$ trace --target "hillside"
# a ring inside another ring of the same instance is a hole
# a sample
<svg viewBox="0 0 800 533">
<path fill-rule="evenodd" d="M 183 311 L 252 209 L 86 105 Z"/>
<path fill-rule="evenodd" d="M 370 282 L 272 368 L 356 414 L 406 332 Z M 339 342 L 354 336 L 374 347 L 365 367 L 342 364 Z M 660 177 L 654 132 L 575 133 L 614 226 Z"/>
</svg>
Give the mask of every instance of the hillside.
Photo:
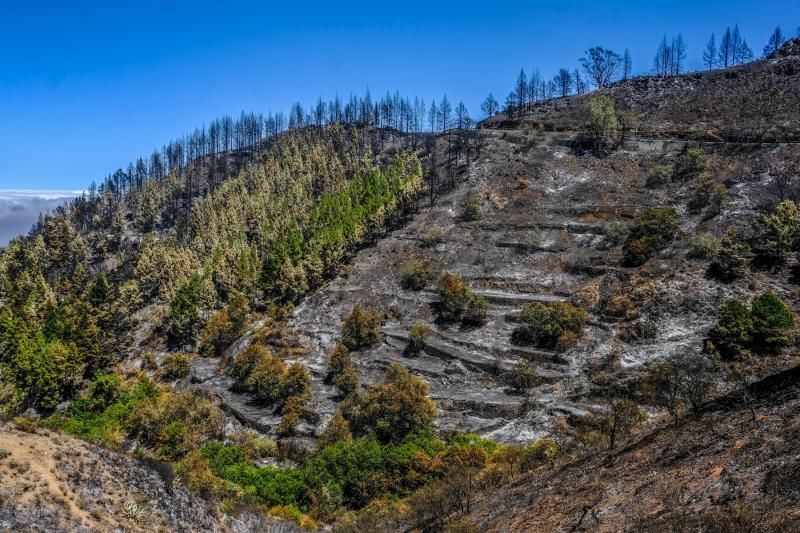
<svg viewBox="0 0 800 533">
<path fill-rule="evenodd" d="M 545 471 L 522 477 L 511 484 L 480 494 L 470 515 L 481 531 L 541 530 L 546 531 L 677 531 L 698 530 L 721 531 L 796 531 L 800 523 L 800 456 L 795 445 L 800 427 L 796 416 L 800 394 L 800 372 L 796 369 L 764 381 L 755 388 L 753 397 L 754 419 L 749 407 L 736 400 L 711 404 L 701 416 L 684 422 L 678 428 L 663 427 L 632 440 L 630 444 L 612 453 L 596 453 L 575 461 L 557 463 Z"/>
<path fill-rule="evenodd" d="M 800 102 L 797 87 L 800 65 L 800 58 L 795 40 L 787 42 L 782 49 L 769 58 L 728 68 L 697 72 L 675 77 L 642 76 L 618 82 L 598 93 L 610 95 L 622 110 L 629 112 L 629 127 L 634 133 L 650 138 L 679 139 L 712 142 L 795 142 L 800 140 L 800 131 L 796 118 L 796 110 Z M 551 100 L 534 105 L 531 110 L 518 117 L 502 113 L 484 122 L 485 127 L 503 129 L 521 123 L 527 128 L 549 131 L 575 130 L 581 122 L 584 103 L 598 92 L 580 96 Z"/>
<path fill-rule="evenodd" d="M 3 429 L 0 445 L 11 453 L 0 466 L 15 482 L 0 511 L 0 522 L 42 528 L 291 529 L 332 524 L 342 530 L 680 530 L 776 530 L 797 520 L 796 437 L 800 239 L 800 58 L 795 40 L 769 58 L 732 68 L 663 78 L 639 77 L 591 93 L 539 102 L 523 110 L 507 110 L 479 124 L 427 135 L 341 122 L 293 129 L 235 151 L 207 154 L 123 192 L 109 185 L 47 217 L 0 254 L 0 415 L 39 433 Z M 81 457 L 97 465 L 95 482 L 74 475 Z M 176 474 L 165 481 L 151 467 Z M 140 518 L 129 501 L 148 511 Z"/>
<path fill-rule="evenodd" d="M 146 531 L 162 530 L 179 531 L 218 531 L 227 530 L 223 516 L 213 511 L 205 501 L 191 494 L 185 489 L 134 459 L 92 446 L 80 440 L 44 430 L 31 433 L 20 431 L 10 424 L 4 424 L 0 430 L 0 476 L 3 480 L 0 502 L 0 529 L 42 531 L 91 531 L 120 529 Z"/>
</svg>

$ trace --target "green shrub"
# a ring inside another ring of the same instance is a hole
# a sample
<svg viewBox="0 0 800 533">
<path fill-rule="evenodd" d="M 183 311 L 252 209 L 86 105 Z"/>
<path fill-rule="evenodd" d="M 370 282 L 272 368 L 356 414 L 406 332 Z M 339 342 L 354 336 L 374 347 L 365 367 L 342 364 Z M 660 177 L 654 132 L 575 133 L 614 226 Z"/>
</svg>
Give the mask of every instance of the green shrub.
<svg viewBox="0 0 800 533">
<path fill-rule="evenodd" d="M 679 215 L 673 208 L 667 207 L 649 208 L 638 217 L 623 247 L 625 263 L 630 266 L 640 266 L 648 260 L 658 251 L 670 244 L 678 230 Z"/>
<path fill-rule="evenodd" d="M 461 218 L 465 221 L 473 221 L 478 220 L 482 217 L 480 201 L 474 197 L 468 197 L 461 203 Z"/>
<path fill-rule="evenodd" d="M 668 184 L 671 182 L 674 171 L 674 167 L 671 165 L 658 165 L 648 177 L 646 185 L 649 187 L 657 188 Z"/>
<path fill-rule="evenodd" d="M 266 356 L 270 356 L 271 354 L 268 349 L 263 346 L 255 344 L 251 344 L 243 351 L 234 358 L 227 370 L 234 382 L 234 387 L 240 390 L 247 390 L 247 381 L 260 358 Z"/>
<path fill-rule="evenodd" d="M 608 96 L 595 96 L 588 99 L 584 107 L 584 117 L 582 127 L 585 132 L 592 149 L 597 152 L 604 151 L 609 143 L 613 141 L 619 128 L 619 124 L 616 113 L 613 99 Z"/>
<path fill-rule="evenodd" d="M 378 314 L 374 309 L 364 308 L 360 305 L 356 305 L 345 320 L 342 329 L 342 341 L 350 350 L 357 350 L 373 346 L 379 342 L 382 337 L 382 332 L 380 328 L 380 318 Z"/>
<path fill-rule="evenodd" d="M 189 374 L 191 367 L 191 359 L 190 355 L 183 353 L 173 353 L 165 356 L 161 364 L 161 376 L 165 379 L 171 380 L 184 378 Z"/>
<path fill-rule="evenodd" d="M 582 335 L 584 326 L 588 317 L 585 309 L 566 302 L 555 302 L 547 304 L 539 302 L 532 302 L 523 308 L 520 318 L 521 325 L 516 328 L 513 333 L 513 339 L 517 342 L 551 348 L 555 348 L 561 337 L 566 334 L 570 334 L 578 336 Z"/>
<path fill-rule="evenodd" d="M 720 241 L 712 235 L 708 234 L 701 235 L 698 235 L 692 238 L 689 244 L 689 249 L 687 253 L 687 258 L 696 259 L 709 260 L 715 258 L 720 247 Z"/>
<path fill-rule="evenodd" d="M 706 207 L 710 207 L 709 216 L 715 216 L 721 212 L 722 205 L 728 196 L 728 191 L 724 184 L 718 182 L 709 176 L 704 174 L 701 178 L 697 188 L 693 197 L 689 203 L 689 207 L 693 212 L 698 212 Z"/>
<path fill-rule="evenodd" d="M 788 335 L 794 328 L 794 317 L 784 302 L 773 293 L 768 291 L 764 293 L 754 300 L 751 309 L 753 333 L 753 342 L 754 350 L 764 353 L 776 353 L 790 341 Z"/>
<path fill-rule="evenodd" d="M 800 250 L 800 209 L 794 201 L 786 200 L 776 206 L 772 214 L 761 216 L 755 225 L 758 233 L 758 242 L 756 249 L 758 259 L 765 264 L 781 264 L 785 263 L 791 252 Z"/>
<path fill-rule="evenodd" d="M 221 355 L 225 349 L 245 332 L 249 310 L 248 298 L 243 295 L 237 295 L 226 308 L 216 312 L 208 322 L 202 333 L 200 341 L 200 350 L 204 355 L 215 356 Z"/>
<path fill-rule="evenodd" d="M 603 244 L 608 248 L 613 248 L 620 245 L 625 242 L 629 232 L 627 225 L 622 222 L 615 220 L 605 223 L 603 230 L 603 238 L 604 236 Z"/>
<path fill-rule="evenodd" d="M 474 294 L 469 287 L 458 274 L 449 273 L 445 272 L 438 278 L 439 294 L 441 301 L 440 311 L 443 319 L 449 321 L 460 321 L 469 325 L 480 325 L 485 322 L 489 303 L 482 296 Z"/>
<path fill-rule="evenodd" d="M 421 247 L 426 248 L 433 247 L 443 242 L 443 238 L 442 231 L 437 228 L 432 228 L 424 233 L 421 239 Z"/>
<path fill-rule="evenodd" d="M 334 379 L 333 383 L 345 397 L 355 392 L 358 388 L 359 380 L 358 372 L 351 366 L 344 368 Z"/>
<path fill-rule="evenodd" d="M 279 358 L 273 355 L 262 355 L 256 362 L 245 383 L 246 389 L 254 395 L 255 399 L 266 404 L 273 404 L 285 399 L 284 392 L 284 381 L 287 371 L 287 365 Z"/>
<path fill-rule="evenodd" d="M 299 470 L 292 468 L 281 468 L 268 466 L 259 468 L 251 465 L 242 449 L 234 445 L 227 445 L 217 442 L 210 442 L 202 448 L 201 454 L 207 460 L 211 470 L 216 476 L 241 486 L 249 503 L 269 506 L 284 505 L 297 505 L 302 503 L 307 489 L 303 474 Z"/>
<path fill-rule="evenodd" d="M 349 423 L 338 410 L 333 416 L 327 425 L 325 430 L 319 438 L 317 445 L 320 450 L 325 447 L 339 442 L 347 442 L 352 441 L 352 435 Z"/>
<path fill-rule="evenodd" d="M 188 442 L 188 432 L 186 426 L 181 422 L 175 421 L 166 426 L 162 431 L 159 440 L 160 456 L 167 461 L 178 461 L 189 452 L 191 448 Z"/>
<path fill-rule="evenodd" d="M 203 288 L 203 281 L 199 274 L 194 273 L 184 285 L 180 287 L 171 301 L 166 324 L 169 340 L 175 345 L 193 344 L 202 326 L 198 305 Z"/>
<path fill-rule="evenodd" d="M 673 178 L 676 181 L 684 181 L 696 178 L 705 170 L 707 156 L 701 148 L 685 148 L 683 152 L 677 157 L 674 165 Z"/>
<path fill-rule="evenodd" d="M 752 340 L 753 321 L 750 311 L 742 302 L 734 299 L 728 299 L 719 308 L 717 323 L 709 333 L 709 349 L 714 350 L 722 357 L 729 359 L 740 357 L 745 354 Z"/>
<path fill-rule="evenodd" d="M 435 404 L 428 396 L 429 385 L 420 378 L 413 375 L 404 367 L 392 363 L 387 372 L 383 383 L 368 390 L 359 401 L 357 414 L 354 420 L 349 420 L 358 434 L 373 432 L 381 442 L 398 442 L 410 434 L 430 427 L 436 414 Z"/>
<path fill-rule="evenodd" d="M 516 393 L 523 394 L 527 393 L 530 389 L 537 385 L 539 377 L 534 366 L 526 361 L 521 361 L 506 375 L 506 380 L 508 384 Z"/>
<path fill-rule="evenodd" d="M 560 450 L 559 446 L 554 440 L 547 438 L 542 438 L 527 445 L 523 451 L 520 464 L 520 468 L 523 472 L 531 470 L 544 464 L 552 462 L 557 456 Z"/>
<path fill-rule="evenodd" d="M 751 254 L 750 247 L 743 240 L 740 234 L 736 229 L 732 228 L 725 233 L 720 241 L 719 246 L 709 267 L 709 274 L 722 281 L 729 282 L 741 277 L 746 274 L 751 258 Z"/>
<path fill-rule="evenodd" d="M 352 362 L 349 350 L 343 343 L 336 343 L 329 353 L 327 364 L 326 383 L 333 383 L 336 377 L 346 369 L 352 367 Z"/>
<path fill-rule="evenodd" d="M 432 334 L 430 329 L 424 322 L 415 322 L 409 329 L 409 341 L 406 350 L 406 355 L 416 355 L 425 347 L 426 339 Z"/>
<path fill-rule="evenodd" d="M 402 288 L 409 290 L 423 290 L 427 284 L 434 276 L 434 271 L 432 266 L 430 260 L 424 257 L 417 257 L 408 261 L 402 273 L 400 283 Z"/>
</svg>

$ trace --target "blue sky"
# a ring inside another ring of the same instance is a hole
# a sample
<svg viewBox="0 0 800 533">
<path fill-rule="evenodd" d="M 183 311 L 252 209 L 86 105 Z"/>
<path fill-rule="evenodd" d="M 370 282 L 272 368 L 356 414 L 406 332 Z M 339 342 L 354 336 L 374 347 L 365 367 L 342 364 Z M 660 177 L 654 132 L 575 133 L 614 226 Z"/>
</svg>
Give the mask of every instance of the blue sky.
<svg viewBox="0 0 800 533">
<path fill-rule="evenodd" d="M 661 35 L 682 33 L 688 45 L 689 67 L 698 67 L 703 46 L 710 34 L 737 23 L 757 54 L 777 24 L 793 36 L 800 25 L 800 1 L 700 3 L 677 0 L 669 2 L 414 2 L 347 3 L 281 2 L 49 2 L 3 2 L 0 42 L 0 189 L 79 189 L 170 139 L 225 113 L 287 109 L 295 100 L 310 104 L 319 94 L 326 98 L 370 89 L 375 96 L 389 89 L 430 99 L 446 92 L 452 101 L 463 100 L 474 116 L 479 114 L 479 103 L 490 90 L 501 102 L 520 68 L 536 67 L 550 76 L 561 66 L 575 67 L 585 48 L 599 44 L 621 51 L 630 47 L 636 73 L 648 70 Z"/>
</svg>

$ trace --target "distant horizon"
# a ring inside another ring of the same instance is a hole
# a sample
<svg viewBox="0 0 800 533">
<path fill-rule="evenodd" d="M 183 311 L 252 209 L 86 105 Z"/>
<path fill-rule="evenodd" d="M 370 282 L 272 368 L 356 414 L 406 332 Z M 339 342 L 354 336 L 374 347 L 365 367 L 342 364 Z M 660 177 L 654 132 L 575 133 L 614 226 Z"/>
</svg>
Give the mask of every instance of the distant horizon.
<svg viewBox="0 0 800 533">
<path fill-rule="evenodd" d="M 0 84 L 0 113 L 4 118 L 0 133 L 0 188 L 82 189 L 169 141 L 224 114 L 238 115 L 240 111 L 287 111 L 295 101 L 309 107 L 318 98 L 362 94 L 367 87 L 377 96 L 393 91 L 430 100 L 447 93 L 453 103 L 463 100 L 474 118 L 481 118 L 480 103 L 490 91 L 501 104 L 521 67 L 552 78 L 560 66 L 574 69 L 586 49 L 597 44 L 622 53 L 627 46 L 633 54 L 633 74 L 649 72 L 660 39 L 681 33 L 688 47 L 687 69 L 700 69 L 703 46 L 713 31 L 717 36 L 737 23 L 757 57 L 775 26 L 780 25 L 788 38 L 795 35 L 800 24 L 800 3 L 772 2 L 769 9 L 754 9 L 751 2 L 732 0 L 723 8 L 675 0 L 667 10 L 643 1 L 620 6 L 602 2 L 564 2 L 516 6 L 513 10 L 488 9 L 483 2 L 432 3 L 410 2 L 400 7 L 355 2 L 342 9 L 326 3 L 304 5 L 302 14 L 293 6 L 269 6 L 253 2 L 233 2 L 224 10 L 204 8 L 201 2 L 147 2 L 119 5 L 88 1 L 76 6 L 52 2 L 15 4 L 4 9 L 8 27 L 0 37 L 0 46 L 15 53 L 6 58 Z M 150 13 L 158 13 L 158 23 L 148 21 Z"/>
</svg>

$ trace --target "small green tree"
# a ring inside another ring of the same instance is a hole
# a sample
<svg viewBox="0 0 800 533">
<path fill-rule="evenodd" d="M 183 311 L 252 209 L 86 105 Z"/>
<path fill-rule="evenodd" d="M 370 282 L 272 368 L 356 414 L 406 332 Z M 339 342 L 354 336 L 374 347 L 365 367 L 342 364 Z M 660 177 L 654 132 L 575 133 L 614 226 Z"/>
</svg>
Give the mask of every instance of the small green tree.
<svg viewBox="0 0 800 533">
<path fill-rule="evenodd" d="M 585 309 L 567 302 L 556 302 L 550 303 L 532 302 L 524 307 L 520 316 L 521 325 L 516 328 L 512 334 L 515 341 L 520 343 L 531 344 L 549 348 L 555 347 L 563 335 L 568 334 L 580 337 L 588 317 Z"/>
<path fill-rule="evenodd" d="M 199 274 L 194 273 L 185 284 L 180 287 L 173 298 L 168 312 L 167 323 L 167 331 L 170 341 L 175 345 L 193 344 L 199 332 L 202 324 L 197 304 L 203 290 L 203 281 Z"/>
<path fill-rule="evenodd" d="M 162 378 L 170 380 L 177 379 L 181 379 L 185 377 L 189 374 L 191 367 L 191 359 L 189 355 L 184 353 L 173 353 L 164 357 L 160 368 Z"/>
<path fill-rule="evenodd" d="M 408 370 L 393 363 L 388 370 L 383 384 L 372 388 L 364 394 L 359 403 L 358 415 L 355 425 L 362 432 L 373 431 L 381 442 L 399 442 L 407 435 L 430 427 L 436 414 L 435 404 L 428 396 L 429 385 L 420 378 L 411 374 Z"/>
<path fill-rule="evenodd" d="M 686 147 L 676 160 L 673 169 L 673 180 L 678 181 L 684 181 L 696 178 L 702 174 L 705 170 L 707 157 L 705 153 L 702 149 L 697 147 L 691 148 Z"/>
<path fill-rule="evenodd" d="M 339 442 L 348 442 L 352 441 L 352 435 L 349 422 L 344 417 L 340 411 L 336 411 L 318 440 L 317 445 L 318 449 L 322 449 L 329 445 L 335 444 Z"/>
<path fill-rule="evenodd" d="M 465 221 L 473 221 L 478 220 L 482 217 L 480 201 L 474 197 L 468 197 L 461 203 L 461 218 Z"/>
<path fill-rule="evenodd" d="M 734 227 L 723 235 L 713 259 L 709 266 L 709 274 L 722 281 L 729 282 L 743 276 L 747 271 L 751 258 L 751 253 L 749 245 L 743 240 L 739 232 Z"/>
<path fill-rule="evenodd" d="M 601 420 L 601 429 L 608 439 L 609 443 L 609 449 L 614 451 L 617 441 L 621 438 L 626 438 L 629 433 L 643 422 L 647 417 L 634 400 L 628 399 L 615 399 L 608 402 L 608 409 L 605 415 Z"/>
<path fill-rule="evenodd" d="M 401 287 L 407 290 L 423 290 L 427 284 L 434 276 L 434 271 L 430 260 L 423 256 L 410 259 L 402 272 L 400 281 Z"/>
<path fill-rule="evenodd" d="M 728 299 L 719 308 L 717 323 L 710 331 L 707 349 L 717 352 L 723 358 L 731 359 L 743 356 L 746 352 L 752 339 L 753 322 L 750 311 L 740 300 Z"/>
<path fill-rule="evenodd" d="M 415 322 L 409 329 L 409 341 L 406 350 L 406 354 L 410 356 L 416 355 L 425 347 L 426 339 L 432 334 L 430 329 L 424 322 Z"/>
<path fill-rule="evenodd" d="M 459 274 L 445 272 L 438 278 L 439 294 L 441 301 L 440 310 L 442 318 L 448 321 L 460 321 L 470 325 L 480 325 L 485 321 L 489 304 L 482 296 L 474 294 Z"/>
<path fill-rule="evenodd" d="M 789 333 L 794 329 L 794 317 L 784 302 L 773 293 L 768 290 L 753 301 L 751 313 L 752 318 L 753 344 L 755 350 L 764 353 L 776 353 L 789 342 Z"/>
<path fill-rule="evenodd" d="M 791 252 L 800 250 L 800 208 L 794 201 L 786 200 L 779 204 L 771 214 L 762 216 L 756 224 L 759 240 L 756 250 L 758 259 L 767 264 L 781 264 L 785 263 Z"/>
<path fill-rule="evenodd" d="M 623 247 L 625 265 L 634 266 L 640 266 L 648 260 L 658 251 L 670 244 L 677 232 L 680 218 L 677 212 L 672 207 L 656 207 L 647 210 L 637 217 L 636 221 Z"/>
<path fill-rule="evenodd" d="M 587 139 L 590 143 L 593 150 L 597 152 L 604 150 L 614 139 L 619 128 L 619 124 L 615 110 L 614 101 L 608 96 L 603 95 L 590 98 L 586 103 L 584 109 L 584 119 L 582 127 L 586 134 Z"/>
<path fill-rule="evenodd" d="M 379 342 L 382 336 L 382 332 L 380 328 L 380 317 L 375 309 L 365 308 L 360 305 L 356 305 L 345 320 L 342 327 L 342 341 L 350 350 L 357 350 L 373 346 Z"/>
<path fill-rule="evenodd" d="M 518 362 L 516 366 L 507 374 L 506 381 L 513 391 L 519 394 L 525 394 L 531 389 L 537 385 L 539 377 L 534 366 L 527 361 L 522 360 Z"/>
<path fill-rule="evenodd" d="M 352 362 L 349 350 L 343 343 L 336 343 L 329 353 L 327 364 L 327 373 L 325 379 L 326 383 L 333 383 L 335 378 L 344 370 L 352 366 Z"/>
</svg>

